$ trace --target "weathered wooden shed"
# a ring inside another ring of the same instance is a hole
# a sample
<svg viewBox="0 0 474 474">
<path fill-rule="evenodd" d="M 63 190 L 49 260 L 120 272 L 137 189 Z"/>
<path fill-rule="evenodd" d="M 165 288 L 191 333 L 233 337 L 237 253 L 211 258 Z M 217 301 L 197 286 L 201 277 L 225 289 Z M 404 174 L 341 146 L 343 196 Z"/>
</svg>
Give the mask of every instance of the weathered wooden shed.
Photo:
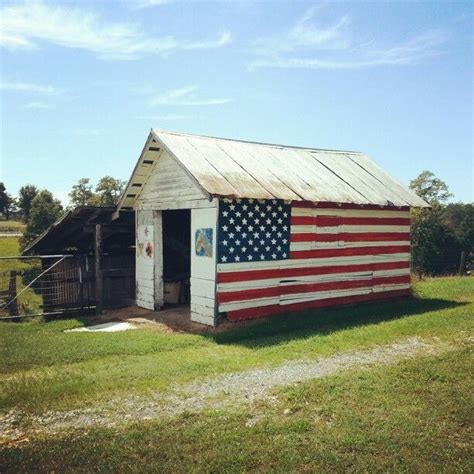
<svg viewBox="0 0 474 474">
<path fill-rule="evenodd" d="M 278 313 L 406 295 L 410 288 L 410 207 L 428 207 L 421 198 L 398 182 L 364 154 L 356 152 L 327 150 L 257 143 L 156 130 L 152 129 L 117 209 L 136 210 L 136 293 L 138 306 L 156 310 L 164 306 L 164 282 L 189 278 L 191 320 L 214 326 L 222 317 L 234 321 L 271 315 Z"/>
</svg>

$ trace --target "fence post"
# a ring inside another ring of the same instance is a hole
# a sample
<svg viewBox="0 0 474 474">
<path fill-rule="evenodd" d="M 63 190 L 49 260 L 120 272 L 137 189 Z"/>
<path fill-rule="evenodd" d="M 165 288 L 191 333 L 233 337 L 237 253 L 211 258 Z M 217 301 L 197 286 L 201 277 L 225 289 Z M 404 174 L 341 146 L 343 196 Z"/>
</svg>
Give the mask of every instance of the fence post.
<svg viewBox="0 0 474 474">
<path fill-rule="evenodd" d="M 96 224 L 95 229 L 94 249 L 95 265 L 95 284 L 96 306 L 96 315 L 101 315 L 103 306 L 103 288 L 102 275 L 101 264 L 102 242 L 102 231 L 101 224 Z"/>
<path fill-rule="evenodd" d="M 9 282 L 8 297 L 8 301 L 11 301 L 9 308 L 9 312 L 10 316 L 15 316 L 19 314 L 18 309 L 18 303 L 16 297 L 17 293 L 17 289 L 16 280 L 17 274 L 16 270 L 10 270 Z"/>
<path fill-rule="evenodd" d="M 466 254 L 464 250 L 461 253 L 460 263 L 459 270 L 459 274 L 460 276 L 464 276 L 466 271 Z"/>
</svg>

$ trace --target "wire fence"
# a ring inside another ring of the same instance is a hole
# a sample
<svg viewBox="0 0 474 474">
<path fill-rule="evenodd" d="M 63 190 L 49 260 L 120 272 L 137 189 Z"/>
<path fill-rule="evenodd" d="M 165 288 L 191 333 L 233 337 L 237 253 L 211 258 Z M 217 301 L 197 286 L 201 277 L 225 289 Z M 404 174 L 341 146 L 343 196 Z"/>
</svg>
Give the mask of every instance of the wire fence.
<svg viewBox="0 0 474 474">
<path fill-rule="evenodd" d="M 29 317 L 78 313 L 85 314 L 95 309 L 97 304 L 95 261 L 92 255 L 47 255 L 31 257 L 20 256 L 14 257 L 0 257 L 0 319 L 8 320 Z M 104 254 L 101 256 L 102 304 L 106 309 L 134 304 L 135 296 L 135 267 L 134 254 Z"/>
<path fill-rule="evenodd" d="M 0 259 L 0 318 L 11 319 L 16 318 L 60 314 L 67 312 L 82 311 L 95 307 L 94 280 L 93 269 L 88 268 L 88 258 L 66 255 L 52 255 L 54 256 L 30 257 L 6 257 Z"/>
</svg>

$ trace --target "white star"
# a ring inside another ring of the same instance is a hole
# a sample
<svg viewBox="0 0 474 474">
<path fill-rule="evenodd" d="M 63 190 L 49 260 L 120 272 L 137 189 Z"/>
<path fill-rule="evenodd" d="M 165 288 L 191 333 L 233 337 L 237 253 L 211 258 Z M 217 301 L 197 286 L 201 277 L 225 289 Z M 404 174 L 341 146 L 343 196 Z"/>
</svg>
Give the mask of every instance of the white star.
<svg viewBox="0 0 474 474">
<path fill-rule="evenodd" d="M 221 260 L 222 262 L 226 262 L 227 261 L 227 257 L 226 256 L 222 256 Z"/>
<path fill-rule="evenodd" d="M 263 241 L 265 240 L 260 240 L 260 245 L 262 245 L 263 246 L 265 242 Z"/>
<path fill-rule="evenodd" d="M 276 226 L 272 226 L 272 231 L 276 231 Z"/>
<path fill-rule="evenodd" d="M 276 200 L 272 200 L 272 203 L 275 204 L 278 202 Z"/>
<path fill-rule="evenodd" d="M 243 210 L 247 210 L 248 207 L 247 204 L 244 204 L 242 207 Z"/>
<path fill-rule="evenodd" d="M 281 246 L 277 246 L 277 250 L 280 251 L 281 251 Z"/>
<path fill-rule="evenodd" d="M 252 231 L 254 227 L 250 225 L 249 224 L 248 229 L 250 232 Z"/>
<path fill-rule="evenodd" d="M 258 205 L 259 204 L 255 205 L 254 209 L 256 210 L 254 211 L 259 211 L 260 210 L 260 206 Z"/>
<path fill-rule="evenodd" d="M 284 212 L 283 215 L 285 218 L 289 215 L 288 214 L 287 212 Z"/>
<path fill-rule="evenodd" d="M 243 218 L 245 219 L 242 219 L 242 222 L 245 226 L 247 223 L 247 219 Z"/>
<path fill-rule="evenodd" d="M 285 225 L 284 227 L 283 225 L 283 230 L 286 231 L 287 231 L 288 227 Z"/>
<path fill-rule="evenodd" d="M 285 252 L 282 254 L 283 258 L 286 258 L 287 256 L 286 252 Z"/>
<path fill-rule="evenodd" d="M 266 232 L 266 238 L 270 238 L 271 234 L 270 232 Z"/>
<path fill-rule="evenodd" d="M 253 203 L 254 201 L 253 197 L 252 199 L 249 199 L 248 201 L 249 203 Z"/>
<path fill-rule="evenodd" d="M 267 245 L 265 248 L 266 251 L 269 251 L 270 249 L 269 245 L 268 247 Z"/>
<path fill-rule="evenodd" d="M 224 217 L 227 217 L 228 215 L 228 211 L 223 211 L 223 213 L 222 213 Z"/>
<path fill-rule="evenodd" d="M 270 211 L 271 209 L 271 205 L 267 205 L 266 207 L 267 211 Z"/>
<path fill-rule="evenodd" d="M 265 260 L 263 259 L 265 258 L 263 254 L 261 254 L 260 257 L 261 260 Z"/>
<path fill-rule="evenodd" d="M 276 217 L 277 215 L 276 211 L 275 213 L 274 211 L 272 214 L 272 217 Z"/>
<path fill-rule="evenodd" d="M 241 214 L 240 212 L 236 212 L 235 214 L 238 218 L 239 216 L 240 218 Z"/>
<path fill-rule="evenodd" d="M 280 206 L 282 205 L 278 206 L 278 210 L 281 211 L 282 211 L 282 206 Z"/>
<path fill-rule="evenodd" d="M 244 254 L 247 250 L 247 246 L 246 248 L 245 246 L 241 248 L 242 252 L 244 252 Z"/>
<path fill-rule="evenodd" d="M 228 228 L 225 224 L 222 228 L 222 230 L 226 232 Z"/>
<path fill-rule="evenodd" d="M 272 245 L 275 245 L 276 244 L 276 240 L 274 239 L 271 240 Z"/>
<path fill-rule="evenodd" d="M 271 220 L 269 219 L 267 219 L 266 222 L 267 224 L 271 224 Z"/>
<path fill-rule="evenodd" d="M 265 226 L 262 225 L 259 227 L 262 232 L 265 230 Z"/>
<path fill-rule="evenodd" d="M 229 250 L 230 253 L 233 253 L 235 249 L 232 247 L 230 247 Z"/>
<path fill-rule="evenodd" d="M 254 238 L 258 238 L 259 237 L 259 233 L 258 232 L 254 232 L 253 234 Z"/>
<path fill-rule="evenodd" d="M 238 247 L 240 244 L 240 240 L 236 240 L 236 242 L 235 242 Z"/>
<path fill-rule="evenodd" d="M 250 210 L 248 214 L 249 216 L 250 217 L 251 217 L 255 214 L 251 211 Z"/>
<path fill-rule="evenodd" d="M 252 258 L 253 258 L 251 254 L 248 255 L 248 260 L 252 260 Z"/>
<path fill-rule="evenodd" d="M 253 240 L 250 240 L 248 241 L 249 245 L 253 245 Z"/>
<path fill-rule="evenodd" d="M 237 225 L 235 228 L 237 232 L 240 232 L 241 228 L 241 226 Z"/>
<path fill-rule="evenodd" d="M 263 212 L 261 212 L 260 215 L 262 218 L 265 217 L 265 213 Z"/>
<path fill-rule="evenodd" d="M 278 232 L 277 235 L 280 239 L 282 237 L 282 233 L 280 232 Z"/>
<path fill-rule="evenodd" d="M 261 219 L 255 218 L 254 222 L 257 224 L 261 221 L 259 220 Z"/>
<path fill-rule="evenodd" d="M 275 253 L 273 253 L 272 256 L 273 259 L 277 259 L 275 258 L 277 257 Z"/>
<path fill-rule="evenodd" d="M 234 238 L 234 233 L 229 233 L 229 238 L 232 238 L 230 239 Z"/>
<path fill-rule="evenodd" d="M 229 221 L 232 225 L 235 221 L 234 218 L 230 218 Z"/>
<path fill-rule="evenodd" d="M 280 224 L 282 223 L 282 219 L 280 217 L 277 222 Z"/>
<path fill-rule="evenodd" d="M 258 251 L 258 247 L 254 247 L 254 251 L 257 252 Z"/>
<path fill-rule="evenodd" d="M 233 204 L 232 204 L 228 207 L 233 211 L 235 209 L 235 205 Z"/>
<path fill-rule="evenodd" d="M 283 239 L 282 242 L 285 244 L 287 244 L 287 239 Z"/>
<path fill-rule="evenodd" d="M 227 240 L 223 240 L 222 242 L 224 246 L 227 246 L 228 242 Z"/>
<path fill-rule="evenodd" d="M 243 238 L 246 238 L 247 234 L 248 233 L 243 232 L 242 235 Z"/>
<path fill-rule="evenodd" d="M 238 261 L 236 262 L 240 261 L 240 258 L 237 254 L 235 257 L 235 261 Z"/>
</svg>

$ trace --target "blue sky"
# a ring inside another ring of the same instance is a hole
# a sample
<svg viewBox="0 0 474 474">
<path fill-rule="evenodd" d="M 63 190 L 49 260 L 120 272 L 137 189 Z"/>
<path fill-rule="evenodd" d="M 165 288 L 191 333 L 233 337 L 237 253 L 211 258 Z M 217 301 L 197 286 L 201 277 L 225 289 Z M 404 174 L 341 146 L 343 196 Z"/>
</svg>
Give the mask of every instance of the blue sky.
<svg viewBox="0 0 474 474">
<path fill-rule="evenodd" d="M 473 11 L 472 2 L 260 2 L 248 0 L 228 2 L 193 2 L 157 0 L 112 0 L 100 2 L 2 2 L 0 8 L 1 179 L 13 194 L 26 182 L 50 189 L 64 201 L 73 183 L 83 176 L 95 181 L 105 174 L 128 180 L 151 127 L 249 140 L 326 148 L 364 151 L 405 184 L 423 170 L 428 168 L 448 183 L 457 200 L 473 201 Z"/>
</svg>

